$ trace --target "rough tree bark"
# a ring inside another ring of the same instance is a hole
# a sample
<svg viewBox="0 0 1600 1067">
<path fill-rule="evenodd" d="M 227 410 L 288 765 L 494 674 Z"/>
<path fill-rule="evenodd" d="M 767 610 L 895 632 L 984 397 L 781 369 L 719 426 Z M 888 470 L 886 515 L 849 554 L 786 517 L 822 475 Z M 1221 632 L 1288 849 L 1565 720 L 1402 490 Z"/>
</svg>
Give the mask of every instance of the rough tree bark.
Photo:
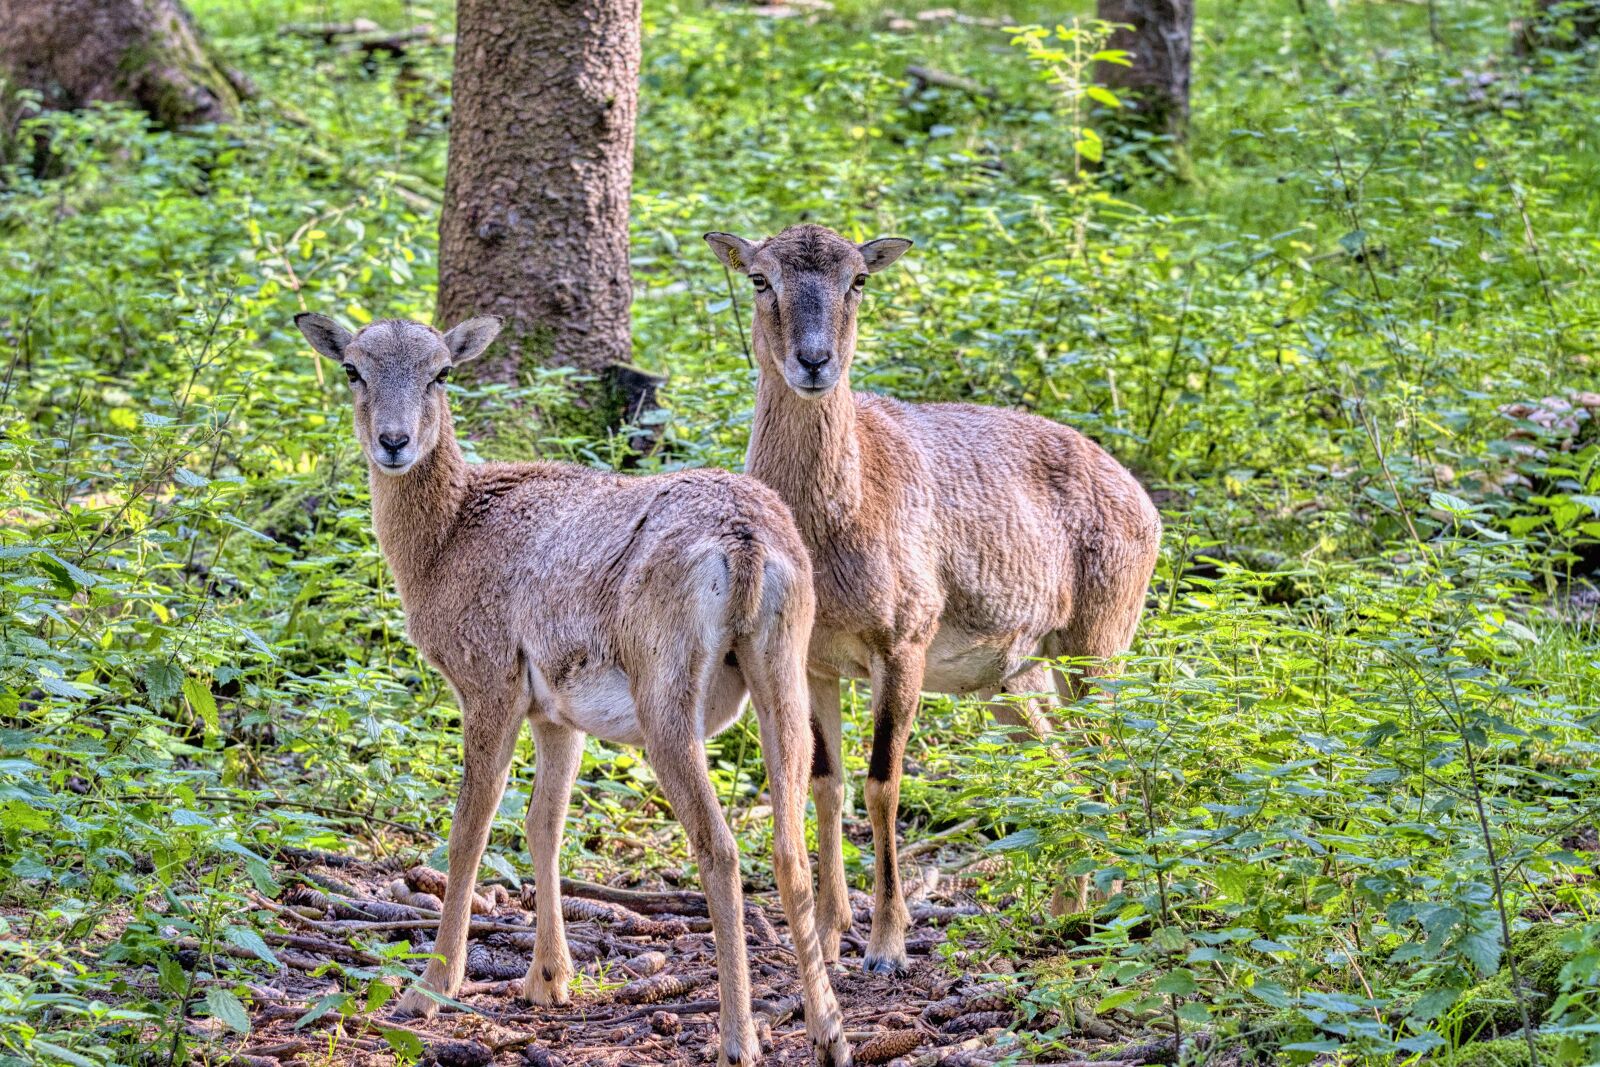
<svg viewBox="0 0 1600 1067">
<path fill-rule="evenodd" d="M 1530 17 L 1515 19 L 1512 24 L 1513 48 L 1518 55 L 1527 56 L 1541 49 L 1576 50 L 1600 34 L 1600 0 L 1535 0 Z"/>
<path fill-rule="evenodd" d="M 1097 63 L 1096 80 L 1119 96 L 1125 106 L 1120 118 L 1121 125 L 1168 136 L 1181 145 L 1187 137 L 1194 0 L 1097 0 L 1097 18 L 1129 27 L 1115 30 L 1106 47 L 1130 53 L 1131 66 L 1107 63 Z"/>
<path fill-rule="evenodd" d="M 172 127 L 227 120 L 238 105 L 238 88 L 208 55 L 195 22 L 179 0 L 0 0 L 0 76 L 12 86 L 39 91 L 47 108 L 70 109 L 101 101 L 124 101 L 139 105 L 164 125 Z"/>
<path fill-rule="evenodd" d="M 473 373 L 481 380 L 514 382 L 524 361 L 598 372 L 610 383 L 612 368 L 630 361 L 628 226 L 640 51 L 640 0 L 459 0 L 447 179 L 440 235 L 438 318 L 442 325 L 483 313 L 500 314 L 508 323 L 497 352 L 483 357 Z"/>
</svg>

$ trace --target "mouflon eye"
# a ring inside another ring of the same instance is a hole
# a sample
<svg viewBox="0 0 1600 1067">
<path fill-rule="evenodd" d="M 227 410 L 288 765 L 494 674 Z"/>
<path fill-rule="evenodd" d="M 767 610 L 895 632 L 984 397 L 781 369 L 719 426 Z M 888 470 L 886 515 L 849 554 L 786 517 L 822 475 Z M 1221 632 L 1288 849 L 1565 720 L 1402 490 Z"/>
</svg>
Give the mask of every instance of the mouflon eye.
<svg viewBox="0 0 1600 1067">
<path fill-rule="evenodd" d="M 754 287 L 757 292 L 765 292 L 770 288 L 766 276 L 759 274 L 753 274 L 749 276 Z"/>
<path fill-rule="evenodd" d="M 343 368 L 347 376 L 348 381 L 353 384 L 362 381 L 361 377 L 356 367 L 350 363 L 344 363 Z"/>
<path fill-rule="evenodd" d="M 852 283 L 852 288 L 857 291 L 862 291 L 867 280 L 867 276 L 865 273 L 856 275 Z"/>
<path fill-rule="evenodd" d="M 439 371 L 433 382 L 442 385 L 449 381 L 452 368 L 451 366 L 446 366 Z"/>
</svg>

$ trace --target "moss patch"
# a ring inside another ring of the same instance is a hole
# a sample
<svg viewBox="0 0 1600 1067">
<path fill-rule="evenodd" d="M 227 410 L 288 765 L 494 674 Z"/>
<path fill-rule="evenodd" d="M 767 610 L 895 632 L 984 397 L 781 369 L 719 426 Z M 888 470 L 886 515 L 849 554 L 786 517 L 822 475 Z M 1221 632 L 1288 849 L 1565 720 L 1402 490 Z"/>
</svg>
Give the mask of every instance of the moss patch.
<svg viewBox="0 0 1600 1067">
<path fill-rule="evenodd" d="M 1537 1022 L 1558 992 L 1560 971 L 1572 957 L 1561 949 L 1560 941 L 1570 928 L 1559 924 L 1537 924 L 1513 935 L 1512 942 L 1531 1019 Z M 1504 965 L 1494 976 L 1468 989 L 1462 996 L 1456 1008 L 1461 1037 L 1467 1040 L 1506 1033 L 1522 1027 L 1522 1019 L 1512 990 L 1510 968 Z"/>
<path fill-rule="evenodd" d="M 1526 1040 L 1519 1036 L 1471 1043 L 1431 1061 L 1441 1067 L 1532 1067 L 1533 1062 Z M 1558 1064 L 1559 1039 L 1548 1035 L 1542 1035 L 1536 1039 L 1540 1065 Z"/>
</svg>

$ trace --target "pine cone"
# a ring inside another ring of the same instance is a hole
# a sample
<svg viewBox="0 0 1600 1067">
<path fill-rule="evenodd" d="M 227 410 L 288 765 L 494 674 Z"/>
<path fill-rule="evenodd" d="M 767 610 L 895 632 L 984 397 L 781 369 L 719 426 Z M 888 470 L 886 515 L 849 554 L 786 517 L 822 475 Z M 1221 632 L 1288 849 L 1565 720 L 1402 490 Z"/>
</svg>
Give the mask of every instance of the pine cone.
<svg viewBox="0 0 1600 1067">
<path fill-rule="evenodd" d="M 1007 1026 L 1013 1021 L 1013 1013 L 1009 1011 L 987 1011 L 964 1014 L 944 1024 L 941 1028 L 942 1032 L 954 1034 L 969 1032 L 981 1032 L 996 1027 Z"/>
<path fill-rule="evenodd" d="M 283 893 L 283 899 L 286 904 L 307 906 L 326 910 L 330 905 L 330 899 L 328 895 L 320 890 L 303 883 L 293 883 Z"/>
<path fill-rule="evenodd" d="M 992 992 L 988 993 L 974 992 L 963 995 L 960 1014 L 999 1012 L 1010 1012 L 1014 1002 L 1012 997 L 1004 993 Z"/>
<path fill-rule="evenodd" d="M 692 986 L 681 978 L 668 974 L 661 974 L 636 980 L 622 987 L 616 994 L 616 999 L 623 1004 L 648 1004 L 657 1003 L 681 997 L 690 991 Z"/>
<path fill-rule="evenodd" d="M 410 867 L 404 874 L 404 880 L 413 891 L 428 893 L 442 899 L 446 894 L 448 879 L 446 874 L 423 865 Z"/>
<path fill-rule="evenodd" d="M 410 868 L 405 872 L 404 881 L 415 892 L 429 894 L 442 901 L 447 895 L 448 875 L 423 865 L 418 865 Z M 496 906 L 494 897 L 474 890 L 470 907 L 471 915 L 488 915 L 493 913 Z"/>
<path fill-rule="evenodd" d="M 668 963 L 666 955 L 658 951 L 648 951 L 632 957 L 624 962 L 622 966 L 626 971 L 639 978 L 651 977 L 663 971 Z"/>
<path fill-rule="evenodd" d="M 754 939 L 756 944 L 769 945 L 780 944 L 778 932 L 763 910 L 755 907 L 746 907 L 746 916 L 748 935 Z"/>
<path fill-rule="evenodd" d="M 637 915 L 616 925 L 614 932 L 620 936 L 639 936 L 663 940 L 684 936 L 690 932 L 687 923 L 678 919 L 659 920 Z"/>
<path fill-rule="evenodd" d="M 962 1014 L 963 996 L 955 995 L 927 1004 L 922 1013 L 923 1018 L 932 1024 L 941 1024 Z"/>
<path fill-rule="evenodd" d="M 643 917 L 625 908 L 610 903 L 569 896 L 563 897 L 561 902 L 563 918 L 568 921 L 596 921 L 608 923 L 619 923 L 633 919 L 643 919 Z"/>
<path fill-rule="evenodd" d="M 922 1044 L 923 1035 L 915 1030 L 907 1029 L 883 1033 L 875 1036 L 857 1046 L 854 1055 L 854 1062 L 863 1065 L 885 1063 L 896 1058 L 910 1053 Z"/>
<path fill-rule="evenodd" d="M 441 1041 L 429 1046 L 424 1057 L 424 1062 L 444 1067 L 484 1067 L 493 1061 L 493 1052 L 485 1045 L 476 1041 Z"/>
<path fill-rule="evenodd" d="M 472 977 L 480 980 L 489 981 L 515 980 L 523 977 L 528 969 L 522 962 L 502 958 L 480 943 L 470 943 L 467 950 L 466 963 L 466 971 Z"/>
</svg>

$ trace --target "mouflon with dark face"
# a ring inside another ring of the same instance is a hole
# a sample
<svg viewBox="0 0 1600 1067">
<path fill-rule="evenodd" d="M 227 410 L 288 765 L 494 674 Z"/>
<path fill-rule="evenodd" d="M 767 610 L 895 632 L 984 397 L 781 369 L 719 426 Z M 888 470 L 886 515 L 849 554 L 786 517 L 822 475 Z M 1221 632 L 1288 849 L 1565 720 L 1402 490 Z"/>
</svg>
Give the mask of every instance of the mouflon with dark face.
<svg viewBox="0 0 1600 1067">
<path fill-rule="evenodd" d="M 849 389 L 859 309 L 871 279 L 912 247 L 907 239 L 887 238 L 857 244 L 824 227 L 806 224 L 756 243 L 722 232 L 705 237 L 728 268 L 747 275 L 755 292 L 752 338 L 760 375 L 746 470 L 775 489 L 792 510 L 813 562 L 818 607 L 808 663 L 814 717 L 822 738 L 812 778 L 819 823 L 819 923 L 829 960 L 837 960 L 839 936 L 851 923 L 841 851 L 840 678 L 870 678 L 874 725 L 866 797 L 875 839 L 875 905 L 865 966 L 884 973 L 904 969 L 907 916 L 898 880 L 894 826 L 903 756 L 922 690 L 984 695 L 997 719 L 1041 731 L 1049 720 L 1007 695 L 1042 693 L 1050 684 L 1036 658 L 1089 657 L 1091 667 L 1055 674 L 1056 689 L 1069 699 L 1131 644 L 1158 554 L 1160 516 L 1138 481 L 1099 446 L 1068 427 L 1020 412 L 966 404 L 910 404 Z"/>
<path fill-rule="evenodd" d="M 851 1059 L 817 935 L 804 833 L 804 785 L 813 747 L 803 663 L 814 614 L 809 558 L 785 506 L 772 490 L 745 476 L 706 470 L 634 478 L 561 463 L 466 463 L 453 433 L 446 382 L 451 368 L 482 353 L 499 331 L 498 319 L 472 319 L 444 333 L 408 320 L 375 322 L 353 335 L 324 315 L 302 314 L 295 321 L 314 349 L 341 365 L 351 384 L 356 434 L 369 463 L 374 529 L 396 581 L 410 638 L 451 683 L 461 707 L 465 771 L 449 835 L 449 879 L 433 961 L 400 1003 L 401 1012 L 430 1014 L 462 985 L 472 888 L 523 722 L 533 733 L 538 759 L 525 828 L 536 880 L 536 946 L 522 992 L 537 1005 L 565 1004 L 573 969 L 564 934 L 557 863 L 566 813 L 587 734 L 643 748 L 696 854 L 714 930 L 720 985 L 720 1064 L 752 1065 L 762 1058 L 751 1010 L 737 849 L 708 775 L 704 741 L 737 719 L 747 690 L 752 694 L 772 788 L 775 874 L 798 960 L 808 1034 L 819 1066 L 841 1067 Z"/>
</svg>

